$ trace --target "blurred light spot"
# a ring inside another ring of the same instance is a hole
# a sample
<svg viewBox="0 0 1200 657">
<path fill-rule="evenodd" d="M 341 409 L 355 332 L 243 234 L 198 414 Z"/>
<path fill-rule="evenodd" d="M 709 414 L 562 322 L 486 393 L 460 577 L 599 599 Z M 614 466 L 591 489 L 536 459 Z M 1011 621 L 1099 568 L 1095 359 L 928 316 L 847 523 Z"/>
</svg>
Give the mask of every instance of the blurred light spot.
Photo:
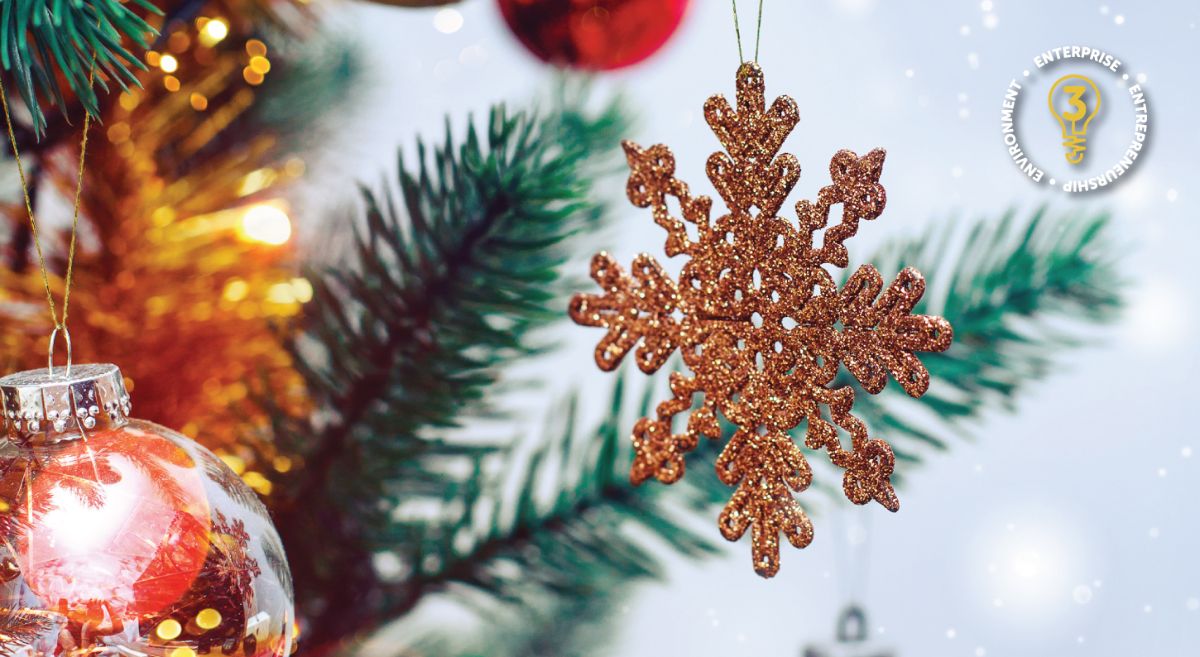
<svg viewBox="0 0 1200 657">
<path fill-rule="evenodd" d="M 1171 202 L 1175 202 L 1178 198 L 1178 191 L 1174 188 L 1169 188 L 1166 193 L 1166 197 L 1167 201 Z"/>
<path fill-rule="evenodd" d="M 191 43 L 191 39 L 188 33 L 182 30 L 175 31 L 177 32 L 172 33 L 168 40 L 168 47 L 173 51 L 181 53 L 187 49 Z"/>
<path fill-rule="evenodd" d="M 271 67 L 270 61 L 264 56 L 253 56 L 249 62 L 249 67 L 256 72 L 264 75 L 270 71 Z"/>
<path fill-rule="evenodd" d="M 123 92 L 119 98 L 119 103 L 122 108 L 127 111 L 131 111 L 137 107 L 140 101 L 140 92 L 134 88 Z"/>
<path fill-rule="evenodd" d="M 159 228 L 165 227 L 175 220 L 175 208 L 166 204 L 156 207 L 155 211 L 150 213 L 150 220 Z"/>
<path fill-rule="evenodd" d="M 179 637 L 182 632 L 182 627 L 180 623 L 173 619 L 166 619 L 158 624 L 155 630 L 155 634 L 161 639 L 165 641 L 169 641 Z"/>
<path fill-rule="evenodd" d="M 1031 579 L 1037 577 L 1043 571 L 1042 558 L 1036 551 L 1026 550 L 1014 556 L 1011 563 L 1011 569 L 1013 573 L 1022 578 L 1027 579 Z"/>
<path fill-rule="evenodd" d="M 262 495 L 269 495 L 273 487 L 272 483 L 265 476 L 258 472 L 254 471 L 248 471 L 242 477 L 243 481 L 251 488 Z"/>
<path fill-rule="evenodd" d="M 306 303 L 312 300 L 313 292 L 313 288 L 310 282 L 306 278 L 299 277 L 292 279 L 291 283 L 292 293 L 295 300 L 300 303 Z"/>
<path fill-rule="evenodd" d="M 1148 535 L 1151 539 L 1155 539 L 1159 538 L 1160 534 L 1160 530 L 1156 526 L 1149 529 Z"/>
<path fill-rule="evenodd" d="M 1161 467 L 1157 469 L 1157 474 L 1160 478 L 1164 478 L 1167 476 L 1168 472 L 1166 468 Z"/>
<path fill-rule="evenodd" d="M 975 648 L 974 653 L 975 657 L 986 657 L 986 650 L 982 646 Z"/>
<path fill-rule="evenodd" d="M 1119 26 L 1125 24 L 1125 16 L 1119 14 L 1114 17 L 1114 23 Z"/>
<path fill-rule="evenodd" d="M 284 172 L 290 177 L 296 178 L 301 176 L 305 173 L 306 167 L 304 160 L 298 157 L 288 159 L 284 166 Z"/>
<path fill-rule="evenodd" d="M 1191 320 L 1192 312 L 1189 304 L 1190 294 L 1171 279 L 1163 278 L 1147 280 L 1131 297 L 1131 303 L 1124 313 L 1123 332 L 1131 343 L 1147 351 L 1162 353 L 1171 351 L 1185 342 L 1189 334 L 1188 326 Z"/>
<path fill-rule="evenodd" d="M 911 79 L 915 76 L 915 72 L 914 69 L 910 68 L 906 69 L 904 73 L 906 77 Z"/>
<path fill-rule="evenodd" d="M 959 29 L 960 35 L 965 37 L 970 35 L 971 29 L 969 26 L 964 24 L 965 25 L 961 25 Z"/>
<path fill-rule="evenodd" d="M 1102 15 L 1106 15 L 1109 13 L 1110 9 L 1107 5 L 1101 5 L 1099 8 L 1099 13 Z"/>
<path fill-rule="evenodd" d="M 245 47 L 246 53 L 252 57 L 257 56 L 266 56 L 268 50 L 266 45 L 263 41 L 256 39 L 251 39 L 246 42 Z"/>
<path fill-rule="evenodd" d="M 261 84 L 266 78 L 261 74 L 248 66 L 243 69 L 243 78 L 248 83 L 256 86 Z"/>
<path fill-rule="evenodd" d="M 1093 599 L 1093 591 L 1089 586 L 1081 584 L 1081 585 L 1075 587 L 1072 593 L 1072 597 L 1075 602 L 1082 605 L 1087 604 Z"/>
<path fill-rule="evenodd" d="M 282 473 L 288 472 L 292 469 L 293 465 L 292 459 L 283 455 L 278 455 L 273 460 L 273 466 L 276 471 Z"/>
<path fill-rule="evenodd" d="M 202 94 L 194 91 L 190 96 L 190 103 L 193 109 L 197 111 L 205 111 L 208 106 L 208 98 Z"/>
<path fill-rule="evenodd" d="M 992 13 L 984 14 L 983 20 L 983 24 L 986 29 L 995 29 L 998 24 L 998 18 L 996 14 Z"/>
<path fill-rule="evenodd" d="M 457 10 L 452 8 L 444 8 L 435 13 L 433 23 L 436 30 L 444 34 L 451 34 L 460 30 L 464 23 L 463 15 Z"/>
<path fill-rule="evenodd" d="M 994 7 L 992 0 L 981 0 L 980 7 L 981 11 L 986 12 L 991 12 Z"/>
<path fill-rule="evenodd" d="M 241 475 L 245 470 L 246 465 L 244 460 L 242 458 L 232 454 L 223 453 L 218 456 L 235 474 Z"/>
<path fill-rule="evenodd" d="M 1190 597 L 1185 601 L 1185 606 L 1188 611 L 1194 612 L 1200 610 L 1200 598 L 1194 597 Z"/>
<path fill-rule="evenodd" d="M 270 245 L 281 245 L 287 242 L 292 232 L 290 220 L 286 212 L 275 204 L 263 203 L 249 206 L 244 213 L 241 220 L 240 233 L 244 239 Z"/>
<path fill-rule="evenodd" d="M 168 91 L 173 92 L 179 91 L 181 84 L 179 79 L 172 75 L 164 76 L 163 82 L 164 86 Z"/>
<path fill-rule="evenodd" d="M 198 613 L 196 617 L 196 623 L 201 629 L 210 630 L 219 626 L 222 620 L 222 616 L 216 609 L 210 608 L 206 608 Z"/>
<path fill-rule="evenodd" d="M 488 58 L 486 50 L 480 44 L 475 44 L 464 48 L 460 53 L 458 58 L 460 63 L 468 66 L 482 64 L 486 62 Z"/>
<path fill-rule="evenodd" d="M 160 56 L 158 66 L 166 73 L 174 73 L 178 68 L 178 60 L 173 55 L 168 54 Z"/>
<path fill-rule="evenodd" d="M 145 56 L 147 64 L 150 66 L 155 67 L 159 66 L 161 59 L 161 54 L 155 51 L 147 51 Z"/>
<path fill-rule="evenodd" d="M 249 292 L 249 286 L 247 282 L 239 278 L 232 278 L 226 285 L 223 292 L 223 298 L 230 302 L 235 303 L 239 302 L 245 299 Z"/>
<path fill-rule="evenodd" d="M 1148 603 L 1144 605 L 1143 610 L 1144 613 L 1149 614 L 1153 612 L 1153 608 L 1152 605 Z"/>
<path fill-rule="evenodd" d="M 980 68 L 980 61 L 978 53 L 972 52 L 967 55 L 967 61 L 968 65 L 971 69 L 976 70 Z"/>
<path fill-rule="evenodd" d="M 947 639 L 952 639 L 956 638 L 957 634 L 956 630 L 953 628 L 948 628 L 945 633 Z"/>
<path fill-rule="evenodd" d="M 247 196 L 266 189 L 274 183 L 277 177 L 275 170 L 270 168 L 261 168 L 250 172 L 243 177 L 239 185 L 237 193 L 239 197 Z"/>
<path fill-rule="evenodd" d="M 130 125 L 123 121 L 112 124 L 106 131 L 106 136 L 111 143 L 117 144 L 125 141 L 130 137 L 131 131 Z"/>
<path fill-rule="evenodd" d="M 183 646 L 174 648 L 170 653 L 170 657 L 197 657 L 195 650 L 190 647 Z"/>
<path fill-rule="evenodd" d="M 205 45 L 211 47 L 225 38 L 228 34 L 228 25 L 222 18 L 214 18 L 206 22 L 200 32 L 200 41 Z"/>
<path fill-rule="evenodd" d="M 278 304 L 289 304 L 297 302 L 291 284 L 287 282 L 272 284 L 267 293 L 267 301 Z"/>
<path fill-rule="evenodd" d="M 1186 459 L 1187 458 L 1191 458 L 1193 451 L 1190 446 L 1184 446 L 1180 451 L 1182 457 Z"/>
</svg>

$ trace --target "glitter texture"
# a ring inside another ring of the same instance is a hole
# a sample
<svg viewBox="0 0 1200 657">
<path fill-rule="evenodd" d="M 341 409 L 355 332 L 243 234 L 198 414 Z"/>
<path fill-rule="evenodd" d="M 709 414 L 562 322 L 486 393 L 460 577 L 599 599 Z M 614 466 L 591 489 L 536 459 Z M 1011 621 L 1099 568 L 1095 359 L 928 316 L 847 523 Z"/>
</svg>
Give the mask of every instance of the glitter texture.
<svg viewBox="0 0 1200 657">
<path fill-rule="evenodd" d="M 941 317 L 910 314 L 926 288 L 920 272 L 906 267 L 887 288 L 877 269 L 863 264 L 840 288 L 824 265 L 847 268 L 848 256 L 844 242 L 855 234 L 860 221 L 878 218 L 885 205 L 885 191 L 879 182 L 885 153 L 879 148 L 862 157 L 843 149 L 830 161 L 832 184 L 821 189 L 816 200 L 796 203 L 798 226 L 776 214 L 799 178 L 800 166 L 792 154 L 776 155 L 799 119 L 796 102 L 783 95 L 766 108 L 762 70 L 748 62 L 737 71 L 737 111 L 719 94 L 705 102 L 705 118 L 725 149 L 708 158 L 707 174 L 730 212 L 710 222 L 711 198 L 691 196 L 685 183 L 674 177 L 674 155 L 663 144 L 644 149 L 630 141 L 623 144 L 631 170 L 626 193 L 635 206 L 652 208 L 655 221 L 667 231 L 666 255 L 689 257 L 676 284 L 647 253 L 636 257 L 629 275 L 605 252 L 594 256 L 591 273 L 604 292 L 577 295 L 571 300 L 570 315 L 579 324 L 607 329 L 594 354 L 602 370 L 614 370 L 632 348 L 640 370 L 653 374 L 678 349 L 691 374 L 671 373 L 672 398 L 657 405 L 655 416 L 641 419 L 632 430 L 635 455 L 630 478 L 636 485 L 652 477 L 669 484 L 684 476 L 684 454 L 697 446 L 701 436 L 719 438 L 718 413 L 737 427 L 716 463 L 719 478 L 736 489 L 719 518 L 720 532 L 733 542 L 751 528 L 754 569 L 765 578 L 778 572 L 780 532 L 797 549 L 812 541 L 813 525 L 791 493 L 804 491 L 812 481 L 811 469 L 789 432 L 806 421 L 805 446 L 828 451 L 831 462 L 844 470 L 843 490 L 852 503 L 864 504 L 874 499 L 893 512 L 900 506 L 890 480 L 895 456 L 886 441 L 869 437 L 866 425 L 851 414 L 855 394 L 851 386 L 832 386 L 841 364 L 872 394 L 882 390 L 889 374 L 914 398 L 924 394 L 930 375 L 913 352 L 944 351 L 952 341 L 952 326 Z M 673 418 L 693 408 L 696 393 L 702 396 L 681 433 L 673 433 Z M 842 205 L 840 221 L 826 229 L 833 206 Z M 667 197 L 677 200 L 681 218 L 673 215 Z M 838 428 L 850 435 L 850 449 L 844 449 Z M 819 247 L 814 236 L 823 229 Z"/>
</svg>

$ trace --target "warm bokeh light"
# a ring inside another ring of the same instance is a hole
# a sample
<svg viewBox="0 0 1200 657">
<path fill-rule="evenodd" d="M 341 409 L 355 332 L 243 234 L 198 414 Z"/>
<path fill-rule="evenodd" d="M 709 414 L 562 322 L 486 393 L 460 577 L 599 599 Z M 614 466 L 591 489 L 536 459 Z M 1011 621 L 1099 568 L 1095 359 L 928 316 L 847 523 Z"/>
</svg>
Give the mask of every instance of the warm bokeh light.
<svg viewBox="0 0 1200 657">
<path fill-rule="evenodd" d="M 196 617 L 196 625 L 202 629 L 210 630 L 219 626 L 222 620 L 220 612 L 212 608 L 206 608 L 198 613 Z"/>
<path fill-rule="evenodd" d="M 249 67 L 256 72 L 264 75 L 269 72 L 271 67 L 270 62 L 265 56 L 255 56 L 250 58 Z"/>
<path fill-rule="evenodd" d="M 156 635 L 161 639 L 165 641 L 169 641 L 179 637 L 182 632 L 182 627 L 180 623 L 173 619 L 167 619 L 159 623 L 155 631 Z"/>
<path fill-rule="evenodd" d="M 158 66 L 166 73 L 174 73 L 178 68 L 178 60 L 173 55 L 165 54 L 159 58 Z"/>
<path fill-rule="evenodd" d="M 268 203 L 250 205 L 243 214 L 240 225 L 240 234 L 245 240 L 271 245 L 281 245 L 287 242 L 291 235 L 292 230 L 290 220 L 286 212 L 276 204 Z"/>
<path fill-rule="evenodd" d="M 200 32 L 200 39 L 203 44 L 207 46 L 212 46 L 224 39 L 228 35 L 229 27 L 227 23 L 221 18 L 214 18 L 206 22 Z"/>
</svg>

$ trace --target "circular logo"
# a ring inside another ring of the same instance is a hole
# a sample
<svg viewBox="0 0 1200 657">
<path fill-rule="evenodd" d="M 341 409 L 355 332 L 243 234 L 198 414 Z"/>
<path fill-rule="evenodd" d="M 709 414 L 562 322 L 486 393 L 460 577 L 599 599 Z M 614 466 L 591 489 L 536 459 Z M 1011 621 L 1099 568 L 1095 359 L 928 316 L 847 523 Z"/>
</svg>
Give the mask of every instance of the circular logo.
<svg viewBox="0 0 1200 657">
<path fill-rule="evenodd" d="M 1103 50 L 1082 46 L 1063 46 L 1040 53 L 1033 58 L 1035 68 L 1013 78 L 1006 89 L 1001 109 L 1001 135 L 1007 152 L 1018 169 L 1033 182 L 1057 187 L 1066 193 L 1085 193 L 1111 187 L 1134 166 L 1148 145 L 1150 122 L 1143 75 L 1133 78 L 1122 70 L 1123 62 Z M 1046 99 L 1045 104 L 1024 102 L 1027 97 Z"/>
</svg>

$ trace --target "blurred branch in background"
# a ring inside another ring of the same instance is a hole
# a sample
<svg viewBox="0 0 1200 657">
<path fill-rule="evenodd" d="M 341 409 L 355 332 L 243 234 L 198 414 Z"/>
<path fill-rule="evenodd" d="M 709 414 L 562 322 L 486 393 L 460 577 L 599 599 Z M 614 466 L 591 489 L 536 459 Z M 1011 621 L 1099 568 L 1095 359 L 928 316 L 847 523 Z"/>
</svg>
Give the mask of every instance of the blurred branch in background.
<svg viewBox="0 0 1200 657">
<path fill-rule="evenodd" d="M 568 238 L 596 227 L 604 208 L 591 194 L 598 167 L 611 157 L 627 122 L 616 103 L 590 113 L 579 95 L 541 115 L 493 109 L 482 131 L 472 124 L 459 144 L 448 131 L 444 143 L 430 152 L 420 143 L 413 169 L 401 160 L 399 194 L 363 192 L 366 214 L 349 263 L 313 275 L 314 298 L 304 309 L 301 334 L 290 350 L 316 412 L 299 414 L 272 407 L 277 443 L 298 457 L 298 466 L 282 479 L 274 511 L 293 566 L 307 647 L 315 652 L 412 607 L 426 589 L 422 578 L 445 567 L 423 557 L 405 564 L 410 576 L 387 582 L 374 565 L 377 553 L 394 550 L 423 555 L 426 543 L 445 541 L 428 526 L 399 516 L 422 499 L 436 504 L 458 495 L 447 469 L 457 463 L 471 469 L 503 446 L 481 440 L 469 444 L 445 440 L 448 429 L 495 413 L 487 399 L 506 388 L 497 384 L 499 368 L 541 352 L 545 346 L 534 333 L 559 318 L 558 269 L 569 255 Z"/>
<path fill-rule="evenodd" d="M 519 655 L 603 654 L 609 638 L 596 627 L 634 581 L 663 576 L 664 545 L 686 558 L 702 558 L 717 549 L 680 512 L 711 522 L 728 489 L 709 468 L 673 487 L 629 485 L 627 434 L 632 421 L 649 407 L 649 395 L 631 410 L 620 382 L 612 394 L 608 414 L 596 430 L 581 431 L 574 420 L 542 436 L 528 459 L 506 454 L 504 471 L 519 477 L 516 485 L 479 465 L 466 478 L 445 488 L 442 512 L 404 524 L 396 549 L 406 567 L 393 587 L 419 597 L 441 591 L 479 616 L 485 629 L 474 636 L 456 627 L 415 627 L 402 623 L 379 638 L 395 654 L 408 654 L 395 643 L 407 642 L 414 654 Z M 864 407 L 867 422 L 904 454 L 909 473 L 923 448 L 949 449 L 949 442 L 936 432 L 962 434 L 962 423 L 1001 407 L 1011 409 L 1031 384 L 1046 374 L 1063 348 L 1082 345 L 1089 326 L 1112 322 L 1122 302 L 1113 246 L 1104 236 L 1108 216 L 1071 214 L 1051 217 L 1042 209 L 1023 221 L 1010 212 L 997 221 L 974 221 L 958 250 L 930 234 L 894 243 L 869 260 L 887 268 L 914 266 L 951 283 L 945 291 L 930 290 L 918 312 L 937 311 L 957 327 L 954 347 L 929 361 L 938 411 L 933 421 L 912 421 L 895 405 L 904 403 L 904 395 L 857 396 L 874 401 Z M 721 442 L 709 441 L 700 446 L 699 460 L 714 455 Z M 573 399 L 562 412 L 575 418 Z M 397 610 L 415 607 L 411 599 Z"/>
<path fill-rule="evenodd" d="M 300 39 L 313 28 L 303 3 L 286 0 L 177 1 L 162 3 L 163 16 L 144 14 L 163 36 L 144 58 L 151 68 L 136 74 L 141 87 L 99 97 L 103 124 L 94 124 L 87 155 L 71 321 L 76 361 L 119 362 L 137 391 L 138 415 L 182 429 L 219 453 L 262 494 L 270 492 L 270 473 L 291 467 L 289 459 L 270 444 L 264 417 L 248 399 L 271 393 L 300 408 L 299 381 L 272 320 L 291 317 L 311 295 L 311 285 L 298 274 L 284 187 L 304 173 L 306 163 L 299 154 L 322 112 L 335 110 L 355 85 L 355 53 L 346 43 L 323 38 Z M 3 206 L 8 237 L 0 273 L 0 364 L 7 370 L 44 366 L 50 324 L 32 252 L 25 208 L 18 203 Z M 28 161 L 55 293 L 60 296 L 66 261 L 67 221 L 78 168 L 79 126 L 54 121 L 42 140 L 21 151 Z"/>
</svg>

